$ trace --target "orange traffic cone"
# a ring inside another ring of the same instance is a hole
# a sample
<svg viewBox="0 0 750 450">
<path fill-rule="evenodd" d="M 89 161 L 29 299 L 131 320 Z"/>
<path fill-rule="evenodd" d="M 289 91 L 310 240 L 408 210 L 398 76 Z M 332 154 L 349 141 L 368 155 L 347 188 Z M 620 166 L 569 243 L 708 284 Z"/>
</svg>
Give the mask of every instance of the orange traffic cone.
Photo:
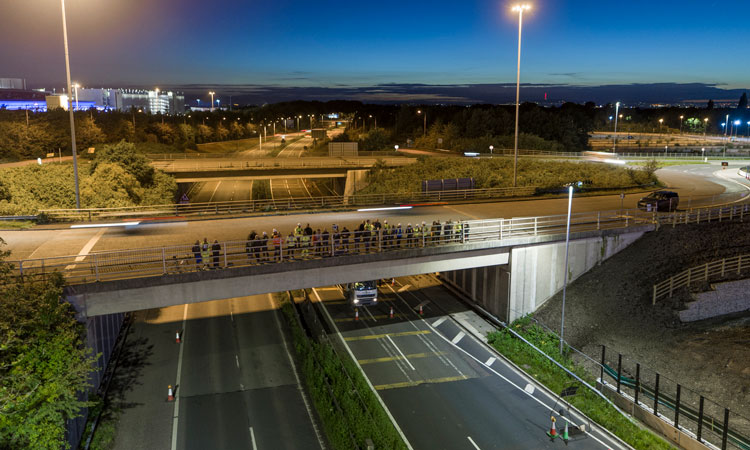
<svg viewBox="0 0 750 450">
<path fill-rule="evenodd" d="M 395 284 L 395 278 L 392 278 L 391 282 L 391 286 L 394 286 Z"/>
<path fill-rule="evenodd" d="M 177 331 L 176 334 L 176 338 L 175 342 L 177 343 L 181 343 L 181 340 L 180 331 Z"/>
<path fill-rule="evenodd" d="M 394 318 L 394 310 L 392 306 L 390 307 L 390 311 L 389 315 L 391 319 Z"/>
<path fill-rule="evenodd" d="M 555 425 L 556 420 L 554 416 L 551 416 L 551 426 L 550 430 L 547 434 L 553 442 L 555 438 L 559 437 L 558 436 Z"/>
<path fill-rule="evenodd" d="M 358 321 L 359 319 L 359 312 L 358 308 L 355 308 L 355 319 L 353 320 Z"/>
<path fill-rule="evenodd" d="M 174 394 L 173 389 L 171 385 L 168 385 L 168 394 L 167 401 L 172 402 L 170 401 L 174 401 Z"/>
<path fill-rule="evenodd" d="M 423 306 L 421 305 L 419 305 L 419 315 L 423 315 Z"/>
</svg>

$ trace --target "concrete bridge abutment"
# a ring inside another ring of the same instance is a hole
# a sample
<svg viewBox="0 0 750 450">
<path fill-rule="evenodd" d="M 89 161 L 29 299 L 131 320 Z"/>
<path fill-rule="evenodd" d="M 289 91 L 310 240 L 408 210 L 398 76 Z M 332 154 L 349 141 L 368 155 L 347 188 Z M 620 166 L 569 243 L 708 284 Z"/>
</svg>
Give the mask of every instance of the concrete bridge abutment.
<svg viewBox="0 0 750 450">
<path fill-rule="evenodd" d="M 515 245 L 511 250 L 508 264 L 459 270 L 441 273 L 442 278 L 469 298 L 500 319 L 508 323 L 534 312 L 553 296 L 562 290 L 565 279 L 565 240 L 550 242 L 541 242 Z M 567 279 L 571 282 L 639 239 L 645 233 L 654 227 L 643 227 L 639 229 L 609 230 L 571 234 Z"/>
</svg>

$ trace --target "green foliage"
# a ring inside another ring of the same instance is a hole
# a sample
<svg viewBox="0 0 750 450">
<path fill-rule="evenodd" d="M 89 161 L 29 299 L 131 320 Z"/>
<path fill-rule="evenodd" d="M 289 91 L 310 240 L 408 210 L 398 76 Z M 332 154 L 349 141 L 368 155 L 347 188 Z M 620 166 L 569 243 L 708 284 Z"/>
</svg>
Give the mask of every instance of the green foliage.
<svg viewBox="0 0 750 450">
<path fill-rule="evenodd" d="M 150 184 L 146 185 L 139 182 L 136 176 L 121 165 L 114 163 L 108 155 L 97 162 L 92 174 L 83 167 L 79 168 L 81 200 L 82 208 L 101 207 L 130 206 L 173 203 L 177 185 L 173 177 L 160 171 L 152 171 Z M 0 177 L 10 193 L 10 199 L 0 199 L 0 215 L 14 215 L 33 214 L 42 209 L 75 208 L 74 181 L 72 163 L 56 164 L 31 165 L 0 170 Z M 125 163 L 136 161 L 128 158 L 123 158 Z M 140 168 L 135 163 L 135 173 Z"/>
<path fill-rule="evenodd" d="M 383 129 L 370 130 L 361 141 L 361 150 L 366 151 L 379 151 L 392 149 L 388 136 Z"/>
<path fill-rule="evenodd" d="M 0 260 L 0 448 L 29 449 L 57 449 L 68 446 L 65 437 L 65 422 L 80 415 L 81 409 L 89 404 L 78 399 L 78 394 L 89 387 L 88 377 L 96 357 L 83 344 L 83 326 L 76 321 L 74 312 L 69 304 L 60 300 L 64 283 L 59 274 L 42 281 L 32 280 L 18 281 L 9 276 L 10 264 Z M 4 252 L 0 258 L 7 257 Z"/>
<path fill-rule="evenodd" d="M 672 449 L 669 444 L 649 431 L 638 426 L 626 418 L 600 397 L 582 386 L 578 395 L 568 398 L 571 404 L 595 421 L 637 449 Z M 560 392 L 573 383 L 568 375 L 548 359 L 506 330 L 488 334 L 489 343 L 518 366 L 524 368 L 527 373 L 554 392 Z M 574 363 L 567 352 L 560 356 L 559 340 L 555 335 L 532 323 L 530 317 L 517 320 L 510 325 L 515 332 L 521 335 L 538 348 L 591 385 L 597 381 L 581 367 Z"/>
<path fill-rule="evenodd" d="M 388 169 L 378 166 L 372 168 L 369 186 L 358 192 L 363 194 L 378 193 L 400 193 L 417 192 L 421 190 L 421 181 L 434 179 L 474 177 L 477 188 L 511 187 L 513 172 L 513 160 L 509 158 L 475 159 L 465 158 L 434 158 L 419 158 L 417 163 L 402 167 Z M 597 163 L 540 160 L 529 158 L 521 158 L 518 162 L 518 185 L 545 188 L 558 188 L 567 183 L 583 180 L 591 180 L 590 188 L 604 188 L 627 187 L 657 182 L 654 175 L 642 170 L 632 169 Z"/>
<path fill-rule="evenodd" d="M 43 124 L 32 124 L 27 127 L 25 123 L 19 122 L 0 122 L 0 161 L 14 161 L 22 159 L 34 159 L 38 157 L 44 157 L 47 151 L 51 151 L 55 141 L 48 131 L 48 127 Z"/>
<path fill-rule="evenodd" d="M 132 175 L 143 185 L 150 186 L 153 182 L 154 178 L 154 169 L 150 166 L 149 162 L 143 155 L 138 153 L 132 143 L 123 141 L 112 145 L 105 145 L 102 150 L 97 151 L 96 155 L 90 167 L 90 173 L 95 173 L 99 164 L 104 163 L 114 163 L 119 165 L 128 173 Z"/>
<path fill-rule="evenodd" d="M 331 345 L 310 340 L 299 324 L 291 302 L 287 301 L 282 302 L 282 310 L 290 326 L 297 355 L 301 360 L 302 372 L 313 402 L 321 420 L 332 448 L 339 450 L 355 448 L 365 448 L 365 442 L 368 438 L 372 440 L 376 448 L 404 449 L 406 446 L 362 374 L 353 361 L 347 358 L 340 358 Z"/>
<path fill-rule="evenodd" d="M 252 200 L 263 200 L 272 199 L 271 195 L 270 180 L 254 180 L 252 186 Z"/>
<path fill-rule="evenodd" d="M 8 186 L 1 180 L 0 181 L 0 201 L 10 201 L 11 199 L 11 192 Z"/>
<path fill-rule="evenodd" d="M 96 145 L 106 141 L 106 137 L 100 127 L 96 124 L 94 120 L 88 117 L 78 118 L 76 122 L 76 144 L 81 152 L 85 149 Z"/>
<path fill-rule="evenodd" d="M 135 177 L 127 172 L 119 165 L 111 163 L 99 163 L 91 176 L 85 178 L 80 184 L 81 202 L 89 207 L 125 207 L 140 203 L 141 188 Z"/>
</svg>

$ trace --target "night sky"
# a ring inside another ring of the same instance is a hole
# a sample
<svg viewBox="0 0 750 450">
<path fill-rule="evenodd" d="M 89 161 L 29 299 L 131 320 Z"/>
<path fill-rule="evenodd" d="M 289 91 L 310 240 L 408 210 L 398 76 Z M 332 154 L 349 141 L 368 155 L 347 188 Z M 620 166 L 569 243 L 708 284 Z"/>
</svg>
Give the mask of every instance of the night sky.
<svg viewBox="0 0 750 450">
<path fill-rule="evenodd" d="M 73 79 L 87 86 L 160 86 L 228 84 L 326 88 L 376 86 L 389 83 L 460 84 L 515 83 L 517 16 L 509 10 L 514 2 L 481 0 L 461 2 L 442 0 L 423 1 L 383 0 L 369 2 L 210 0 L 67 0 L 68 22 Z M 750 16 L 750 1 L 649 1 L 537 0 L 524 18 L 522 81 L 528 83 L 587 85 L 643 83 L 704 83 L 724 88 L 744 88 L 750 85 L 750 59 L 745 48 L 750 41 L 750 27 L 744 25 Z M 63 86 L 65 78 L 59 1 L 53 0 L 2 0 L 0 7 L 0 77 L 25 77 L 32 87 Z"/>
</svg>

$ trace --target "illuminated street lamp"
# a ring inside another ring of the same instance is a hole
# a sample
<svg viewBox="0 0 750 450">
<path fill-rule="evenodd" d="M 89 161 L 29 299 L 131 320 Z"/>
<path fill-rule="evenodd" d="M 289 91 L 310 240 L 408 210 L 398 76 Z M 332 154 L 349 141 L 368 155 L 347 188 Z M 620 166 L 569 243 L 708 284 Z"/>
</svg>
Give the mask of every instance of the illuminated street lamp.
<svg viewBox="0 0 750 450">
<path fill-rule="evenodd" d="M 741 126 L 741 119 L 740 121 L 739 119 L 734 121 L 734 127 L 735 137 L 739 136 L 738 135 L 739 129 L 740 124 Z"/>
<path fill-rule="evenodd" d="M 210 90 L 209 94 L 211 97 L 211 101 L 210 112 L 213 112 L 214 102 L 214 98 L 215 92 L 211 91 Z"/>
<path fill-rule="evenodd" d="M 662 129 L 663 119 L 659 119 L 659 131 L 661 134 Z"/>
<path fill-rule="evenodd" d="M 709 120 L 708 118 L 704 118 L 704 140 L 705 140 L 707 128 L 707 124 Z"/>
<path fill-rule="evenodd" d="M 524 10 L 530 10 L 532 5 L 526 4 L 520 4 L 513 6 L 512 10 L 518 13 L 519 24 L 518 29 L 518 42 L 517 75 L 516 98 L 515 124 L 514 145 L 514 164 L 513 187 L 517 187 L 517 171 L 518 149 L 519 123 L 520 95 L 520 74 L 521 52 L 522 20 Z"/>
<path fill-rule="evenodd" d="M 568 264 L 569 246 L 570 228 L 572 205 L 573 187 L 572 185 L 568 187 L 568 210 L 566 232 L 565 263 L 564 272 L 564 280 L 562 300 L 562 311 L 560 339 L 560 354 L 563 355 L 564 335 L 565 306 L 566 294 L 566 290 L 568 282 Z"/>
<path fill-rule="evenodd" d="M 682 114 L 680 117 L 680 134 L 682 134 L 683 121 L 684 117 Z"/>
<path fill-rule="evenodd" d="M 748 126 L 746 136 L 750 136 L 750 121 L 747 122 L 747 128 Z"/>
<path fill-rule="evenodd" d="M 395 145 L 394 148 L 396 152 L 399 150 L 399 145 Z"/>
<path fill-rule="evenodd" d="M 490 145 L 489 148 L 491 155 L 493 154 L 494 146 L 492 145 Z"/>
<path fill-rule="evenodd" d="M 77 166 L 77 158 L 74 117 L 71 94 L 71 82 L 69 56 L 65 7 L 64 0 L 61 0 L 62 19 L 63 25 L 64 48 L 67 80 L 68 105 L 71 134 L 73 165 L 75 187 L 76 209 L 80 209 L 80 203 L 79 182 Z"/>
<path fill-rule="evenodd" d="M 618 118 L 620 103 L 619 100 L 616 104 L 615 122 L 614 129 L 614 138 L 613 149 L 613 153 L 616 153 L 617 137 L 617 130 Z"/>
<path fill-rule="evenodd" d="M 423 114 L 423 137 L 427 136 L 426 135 L 426 110 L 424 113 L 420 110 L 418 110 L 417 113 L 419 115 Z"/>
</svg>

